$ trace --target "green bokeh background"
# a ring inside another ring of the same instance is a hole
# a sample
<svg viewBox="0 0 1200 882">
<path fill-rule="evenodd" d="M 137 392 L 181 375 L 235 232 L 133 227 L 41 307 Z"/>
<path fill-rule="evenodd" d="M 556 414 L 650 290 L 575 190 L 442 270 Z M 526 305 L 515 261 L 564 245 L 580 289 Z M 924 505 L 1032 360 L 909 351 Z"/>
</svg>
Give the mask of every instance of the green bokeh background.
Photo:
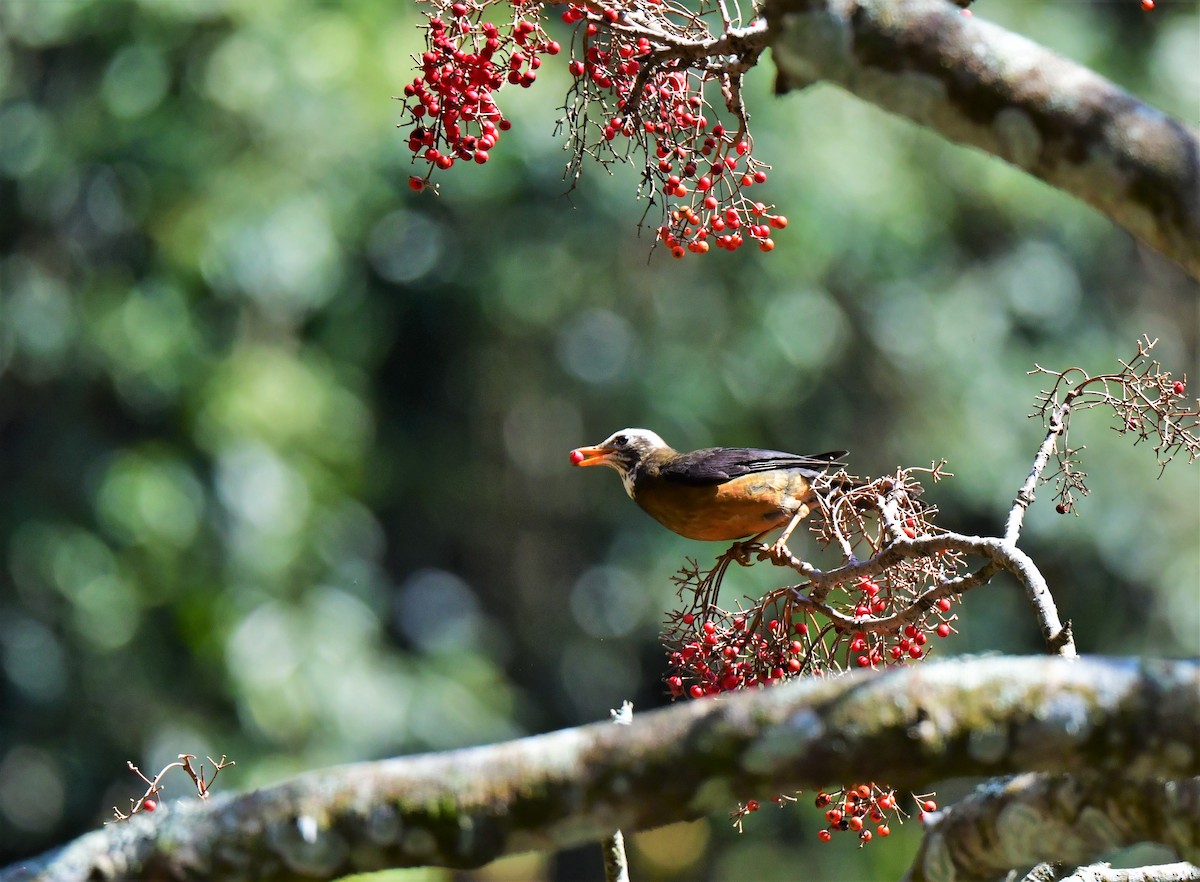
<svg viewBox="0 0 1200 882">
<path fill-rule="evenodd" d="M 442 195 L 412 195 L 397 102 L 419 47 L 418 8 L 408 0 L 329 2 L 225 0 L 0 0 L 0 865 L 90 829 L 138 792 L 126 760 L 152 771 L 184 752 L 236 758 L 217 786 L 243 789 L 326 764 L 489 742 L 600 719 L 627 697 L 643 710 L 664 703 L 657 630 L 683 557 L 719 551 L 667 534 L 630 505 L 613 474 L 570 470 L 565 452 L 629 424 L 650 426 L 679 447 L 745 443 L 802 451 L 846 447 L 863 475 L 946 457 L 956 477 L 929 490 L 948 527 L 995 534 L 1041 436 L 1028 414 L 1042 381 L 1025 373 L 1035 364 L 1105 371 L 1149 333 L 1164 364 L 1200 384 L 1198 285 L 1089 209 L 983 155 L 953 146 L 826 86 L 774 99 L 769 60 L 748 83 L 758 153 L 777 167 L 764 191 L 791 219 L 775 250 L 673 260 L 636 234 L 635 174 L 594 172 L 566 199 L 561 144 L 551 133 L 567 80 L 565 64 L 547 64 L 534 90 L 500 96 L 515 124 L 485 165 L 442 175 Z M 1194 655 L 1200 652 L 1200 466 L 1176 462 L 1161 481 L 1151 451 L 1132 447 L 1095 411 L 1073 423 L 1092 491 L 1075 517 L 1057 517 L 1045 493 L 1030 515 L 1024 546 L 1042 564 L 1083 652 Z M 983 2 L 977 11 L 1088 64 L 1191 124 L 1200 120 L 1198 5 L 1164 0 L 1148 15 L 1135 2 Z M 816 843 L 817 812 L 761 811 L 738 836 L 721 817 L 633 838 L 633 873 L 640 879 L 894 878 L 915 848 L 914 823 L 887 844 Z M 1013 582 L 1001 579 L 966 598 L 961 632 L 941 652 L 1039 652 L 1038 630 Z M 511 859 L 482 872 L 485 878 L 599 879 L 597 850 Z M 738 575 L 737 590 L 762 591 L 773 575 L 764 566 Z M 167 796 L 188 797 L 186 781 L 174 778 Z"/>
</svg>

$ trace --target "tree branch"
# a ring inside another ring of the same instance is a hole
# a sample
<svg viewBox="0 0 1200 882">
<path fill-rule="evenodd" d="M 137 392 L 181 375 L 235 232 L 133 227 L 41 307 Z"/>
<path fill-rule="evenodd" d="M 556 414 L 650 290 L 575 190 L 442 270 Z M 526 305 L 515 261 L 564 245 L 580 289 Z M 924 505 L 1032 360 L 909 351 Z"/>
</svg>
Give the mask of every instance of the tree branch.
<svg viewBox="0 0 1200 882">
<path fill-rule="evenodd" d="M 943 0 L 766 0 L 765 13 L 780 92 L 825 80 L 838 84 L 863 99 L 936 130 L 951 140 L 978 147 L 1093 205 L 1150 246 L 1179 262 L 1189 274 L 1200 280 L 1200 132 L 1147 105 L 1090 70 L 986 21 L 962 16 L 957 7 Z"/>
<path fill-rule="evenodd" d="M 1056 874 L 1049 878 L 1046 882 L 1200 882 L 1200 868 L 1191 863 L 1179 863 L 1131 868 L 1113 868 L 1107 864 L 1096 864 L 1085 867 L 1080 867 L 1068 875 Z"/>
<path fill-rule="evenodd" d="M 601 723 L 487 747 L 354 765 L 314 772 L 253 793 L 215 795 L 205 802 L 177 803 L 92 833 L 53 853 L 0 872 L 2 882 L 76 879 L 235 877 L 248 872 L 259 879 L 332 878 L 349 872 L 410 865 L 478 866 L 511 852 L 561 848 L 599 839 L 617 827 L 634 831 L 729 808 L 739 797 L 797 789 L 814 789 L 836 780 L 886 780 L 898 790 L 953 776 L 994 776 L 1021 772 L 1104 773 L 1135 781 L 1155 777 L 1183 779 L 1200 774 L 1194 734 L 1200 726 L 1200 667 L 1196 662 L 994 657 L 929 663 L 879 674 L 852 674 L 826 681 L 811 679 L 718 700 L 692 702 L 639 715 L 629 727 Z"/>
<path fill-rule="evenodd" d="M 1200 777 L 1177 781 L 1148 780 L 1130 781 L 1099 774 L 1064 776 L 1030 773 L 1001 782 L 988 782 L 973 794 L 930 819 L 910 877 L 914 882 L 950 878 L 965 882 L 1002 878 L 1012 867 L 1030 867 L 1044 860 L 1074 868 L 1112 849 L 1147 841 L 1162 842 L 1190 861 L 1200 858 Z"/>
</svg>

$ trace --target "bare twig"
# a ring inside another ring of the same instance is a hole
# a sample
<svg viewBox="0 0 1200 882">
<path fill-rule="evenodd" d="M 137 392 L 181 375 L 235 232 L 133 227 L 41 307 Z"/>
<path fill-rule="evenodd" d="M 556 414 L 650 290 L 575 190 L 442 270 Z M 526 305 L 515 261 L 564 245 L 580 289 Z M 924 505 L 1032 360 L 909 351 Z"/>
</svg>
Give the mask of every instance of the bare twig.
<svg viewBox="0 0 1200 882">
<path fill-rule="evenodd" d="M 165 776 L 174 769 L 181 769 L 192 781 L 201 799 L 208 799 L 211 785 L 222 770 L 237 763 L 222 755 L 220 762 L 207 757 L 213 768 L 211 776 L 206 777 L 205 769 L 202 763 L 198 769 L 193 767 L 192 762 L 196 757 L 190 754 L 180 754 L 177 761 L 164 766 L 151 780 L 131 760 L 126 764 L 147 785 L 147 789 L 139 798 L 130 800 L 131 806 L 129 813 L 123 813 L 114 806 L 113 809 L 116 822 L 124 821 L 133 815 L 143 811 L 153 811 L 157 806 L 155 798 L 163 790 L 162 783 Z"/>
<path fill-rule="evenodd" d="M 628 862 L 622 831 L 617 829 L 602 842 L 604 871 L 606 882 L 630 882 Z M 612 722 L 617 725 L 628 726 L 633 722 L 633 706 L 631 701 L 625 700 L 620 709 L 611 711 Z"/>
</svg>

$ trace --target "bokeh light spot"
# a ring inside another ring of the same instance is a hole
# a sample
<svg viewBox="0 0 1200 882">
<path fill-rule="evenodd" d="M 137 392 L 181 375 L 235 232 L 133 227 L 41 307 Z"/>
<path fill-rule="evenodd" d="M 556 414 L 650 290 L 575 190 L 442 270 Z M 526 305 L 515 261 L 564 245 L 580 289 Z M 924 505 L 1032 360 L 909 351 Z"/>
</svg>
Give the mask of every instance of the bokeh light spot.
<svg viewBox="0 0 1200 882">
<path fill-rule="evenodd" d="M 65 776 L 62 768 L 52 755 L 41 749 L 26 745 L 16 745 L 0 761 L 0 812 L 13 827 L 28 833 L 46 833 L 60 821 L 65 803 Z"/>
<path fill-rule="evenodd" d="M 152 46 L 136 44 L 122 48 L 111 60 L 105 71 L 101 86 L 101 96 L 111 112 L 117 117 L 129 119 L 145 115 L 157 107 L 165 96 L 169 81 L 169 72 L 162 53 Z"/>
<path fill-rule="evenodd" d="M 438 224 L 416 212 L 397 210 L 384 216 L 372 227 L 367 240 L 367 253 L 372 266 L 379 275 L 388 281 L 399 284 L 414 281 L 426 275 L 435 266 L 441 255 L 443 235 Z"/>
<path fill-rule="evenodd" d="M 606 309 L 590 309 L 573 316 L 564 326 L 558 337 L 558 357 L 567 371 L 586 382 L 595 383 L 611 382 L 631 372 L 630 358 L 636 337 L 626 320 Z"/>
<path fill-rule="evenodd" d="M 425 651 L 452 651 L 460 647 L 472 645 L 476 640 L 482 623 L 476 599 L 468 584 L 451 572 L 426 567 L 408 577 L 397 592 L 394 610 L 395 624 L 404 636 L 415 645 Z"/>
</svg>

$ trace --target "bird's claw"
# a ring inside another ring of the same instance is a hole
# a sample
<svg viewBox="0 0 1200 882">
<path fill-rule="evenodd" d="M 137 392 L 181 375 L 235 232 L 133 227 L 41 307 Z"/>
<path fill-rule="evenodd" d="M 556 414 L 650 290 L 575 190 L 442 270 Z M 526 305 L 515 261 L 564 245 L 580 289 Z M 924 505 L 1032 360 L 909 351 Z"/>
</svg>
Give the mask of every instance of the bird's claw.
<svg viewBox="0 0 1200 882">
<path fill-rule="evenodd" d="M 781 566 L 795 566 L 799 563 L 799 559 L 794 556 L 784 540 L 779 540 L 763 550 L 760 554 L 760 559 L 769 559 L 775 564 Z"/>
<path fill-rule="evenodd" d="M 765 547 L 754 539 L 742 541 L 736 542 L 731 546 L 729 553 L 733 561 L 744 567 L 748 567 L 752 565 L 751 555 L 758 553 L 758 559 L 762 559 L 762 555 L 765 551 Z"/>
<path fill-rule="evenodd" d="M 769 560 L 776 565 L 798 567 L 802 563 L 790 550 L 785 541 L 781 540 L 769 545 L 760 542 L 755 538 L 734 543 L 728 552 L 732 560 L 742 566 L 749 567 L 756 561 Z"/>
</svg>

